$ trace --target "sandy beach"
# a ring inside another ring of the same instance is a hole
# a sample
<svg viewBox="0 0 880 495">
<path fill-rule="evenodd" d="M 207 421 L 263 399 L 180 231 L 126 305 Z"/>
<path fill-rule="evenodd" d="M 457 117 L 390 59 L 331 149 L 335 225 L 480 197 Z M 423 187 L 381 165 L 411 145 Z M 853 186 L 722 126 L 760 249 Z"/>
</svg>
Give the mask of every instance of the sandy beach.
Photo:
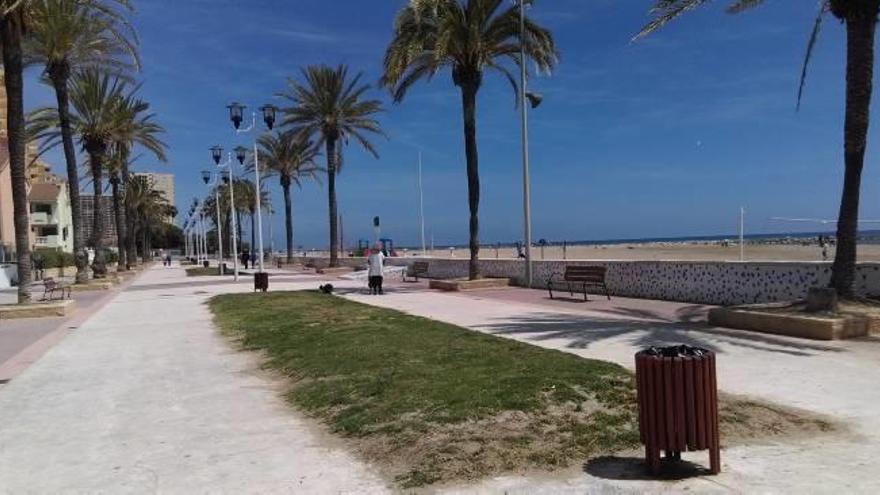
<svg viewBox="0 0 880 495">
<path fill-rule="evenodd" d="M 543 249 L 537 246 L 533 248 L 533 259 L 631 260 L 709 261 L 738 261 L 740 256 L 739 246 L 731 245 L 696 243 L 655 243 L 641 244 L 628 244 L 599 245 L 591 246 L 568 246 L 564 254 L 562 246 L 548 246 Z M 823 260 L 821 250 L 817 245 L 765 244 L 747 244 L 744 251 L 746 261 L 819 261 Z M 516 248 L 484 246 L 481 250 L 481 259 L 517 257 Z M 861 244 L 858 248 L 858 261 L 880 262 L 880 244 Z M 468 257 L 467 249 L 457 248 L 452 251 L 448 249 L 436 249 L 428 254 L 436 257 L 447 258 L 451 257 L 462 258 Z M 828 248 L 828 260 L 832 260 L 834 255 L 834 246 Z M 415 254 L 412 250 L 408 250 L 407 255 Z"/>
</svg>

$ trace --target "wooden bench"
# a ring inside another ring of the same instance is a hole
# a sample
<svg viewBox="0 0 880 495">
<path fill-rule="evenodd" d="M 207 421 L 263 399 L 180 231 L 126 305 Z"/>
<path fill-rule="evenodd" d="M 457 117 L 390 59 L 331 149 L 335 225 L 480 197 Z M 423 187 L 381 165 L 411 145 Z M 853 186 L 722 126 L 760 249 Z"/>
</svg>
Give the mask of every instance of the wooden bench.
<svg viewBox="0 0 880 495">
<path fill-rule="evenodd" d="M 413 277 L 418 283 L 420 275 L 424 277 L 428 274 L 429 263 L 427 262 L 420 261 L 414 263 L 410 266 L 408 270 L 404 271 L 404 281 L 407 281 L 407 276 Z"/>
<path fill-rule="evenodd" d="M 598 288 L 603 290 L 609 301 L 611 299 L 610 294 L 606 284 L 605 279 L 607 268 L 603 266 L 578 266 L 570 265 L 565 268 L 564 273 L 554 273 L 548 280 L 547 284 L 551 299 L 553 299 L 553 286 L 565 286 L 572 297 L 576 289 L 584 294 L 584 300 L 589 302 L 588 295 L 588 288 Z"/>
<path fill-rule="evenodd" d="M 71 296 L 71 288 L 70 284 L 56 281 L 53 277 L 48 277 L 43 280 L 44 290 L 42 300 L 52 300 L 52 296 L 57 292 L 61 292 L 61 299 L 65 299 L 65 290 L 68 300 Z"/>
</svg>

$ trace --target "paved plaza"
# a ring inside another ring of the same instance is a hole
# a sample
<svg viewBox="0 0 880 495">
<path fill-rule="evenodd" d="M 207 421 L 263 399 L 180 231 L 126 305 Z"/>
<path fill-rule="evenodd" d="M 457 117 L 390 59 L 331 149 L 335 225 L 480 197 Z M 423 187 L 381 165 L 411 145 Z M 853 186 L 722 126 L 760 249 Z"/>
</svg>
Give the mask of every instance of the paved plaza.
<svg viewBox="0 0 880 495">
<path fill-rule="evenodd" d="M 236 351 L 215 332 L 205 301 L 215 294 L 251 291 L 250 278 L 186 277 L 183 269 L 156 266 L 83 314 L 87 316 L 39 359 L 0 388 L 0 487 L 7 492 L 217 493 L 384 493 L 394 489 L 376 470 L 346 450 L 344 443 L 283 403 L 277 383 L 258 369 L 256 357 Z M 274 272 L 270 290 L 310 290 L 330 280 L 344 297 L 587 357 L 610 360 L 631 368 L 634 351 L 649 344 L 686 343 L 711 348 L 719 352 L 719 379 L 722 390 L 797 407 L 832 417 L 846 425 L 848 431 L 826 437 L 729 448 L 722 451 L 722 475 L 661 482 L 645 479 L 637 456 L 598 460 L 549 476 L 502 476 L 474 485 L 443 487 L 438 491 L 453 493 L 623 493 L 662 492 L 877 493 L 880 482 L 874 475 L 880 450 L 880 394 L 874 378 L 880 374 L 880 339 L 825 343 L 709 328 L 700 323 L 706 307 L 645 300 L 549 301 L 543 291 L 508 289 L 456 294 L 428 291 L 424 284 L 390 283 L 386 296 L 368 296 L 362 282 L 302 273 Z M 705 452 L 687 456 L 704 464 Z"/>
</svg>

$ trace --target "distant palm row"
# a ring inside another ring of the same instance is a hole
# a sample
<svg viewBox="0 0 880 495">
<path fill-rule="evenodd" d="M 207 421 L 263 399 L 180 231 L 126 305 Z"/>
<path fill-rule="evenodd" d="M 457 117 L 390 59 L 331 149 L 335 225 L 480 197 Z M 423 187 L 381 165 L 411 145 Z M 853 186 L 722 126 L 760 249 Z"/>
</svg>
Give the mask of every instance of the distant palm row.
<svg viewBox="0 0 880 495">
<path fill-rule="evenodd" d="M 117 110 L 137 101 L 124 81 L 101 74 L 100 69 L 122 70 L 138 63 L 126 21 L 113 7 L 128 7 L 128 1 L 68 0 L 0 0 L 4 9 L 0 23 L 9 97 L 10 154 L 13 162 L 14 187 L 23 192 L 24 118 L 21 102 L 22 44 L 37 46 L 36 52 L 58 94 L 58 110 L 39 112 L 35 120 L 47 132 L 59 133 L 64 144 L 72 191 L 77 182 L 73 135 L 78 136 L 88 156 L 97 192 L 102 168 L 119 159 L 121 180 L 125 184 L 128 151 L 138 143 L 162 158 L 162 146 L 156 135 L 161 129 L 153 123 L 142 101 L 139 112 L 128 111 L 130 124 L 105 123 L 106 101 Z M 395 18 L 392 39 L 386 51 L 380 86 L 390 91 L 395 102 L 402 102 L 411 86 L 448 69 L 461 94 L 469 210 L 470 278 L 479 278 L 479 212 L 480 190 L 476 119 L 477 96 L 487 72 L 497 72 L 519 90 L 515 70 L 523 64 L 521 51 L 539 72 L 550 72 L 559 59 L 552 33 L 527 17 L 521 34 L 519 9 L 533 1 L 483 0 L 409 0 Z M 369 137 L 384 135 L 375 116 L 384 110 L 380 101 L 366 96 L 371 86 L 362 83 L 360 75 L 350 76 L 346 67 L 318 66 L 305 67 L 299 80 L 291 80 L 281 96 L 287 100 L 280 132 L 260 139 L 268 168 L 280 178 L 285 198 L 288 256 L 293 255 L 291 186 L 322 172 L 327 175 L 331 266 L 338 264 L 337 205 L 335 182 L 342 163 L 343 147 L 353 140 L 374 156 L 378 155 Z M 847 36 L 847 94 L 845 124 L 845 177 L 837 233 L 838 246 L 830 283 L 843 297 L 852 295 L 855 268 L 859 194 L 867 137 L 872 84 L 874 44 L 880 0 L 822 0 L 808 45 L 807 62 L 824 17 L 829 13 L 845 24 Z M 637 36 L 644 36 L 709 0 L 653 0 L 652 19 Z M 762 4 L 764 0 L 732 0 L 727 10 L 734 14 Z M 72 18 L 82 17 L 79 30 L 68 26 L 68 15 L 52 17 L 45 12 L 73 8 Z M 27 241 L 17 239 L 20 259 L 27 254 Z M 16 213 L 27 210 L 20 193 L 16 198 Z M 68 87 L 70 92 L 76 115 L 68 115 Z M 324 167 L 315 165 L 319 154 L 324 153 Z M 80 90 L 82 105 L 76 103 Z"/>
<path fill-rule="evenodd" d="M 19 302 L 28 302 L 31 265 L 28 237 L 28 214 L 25 153 L 27 143 L 34 139 L 41 141 L 41 152 L 59 145 L 63 148 L 70 194 L 73 225 L 72 232 L 78 283 L 88 281 L 86 243 L 94 247 L 93 277 L 104 278 L 107 274 L 104 240 L 104 214 L 101 199 L 105 177 L 111 185 L 120 258 L 119 270 L 127 270 L 135 261 L 135 239 L 139 234 L 147 243 L 151 228 L 172 213 L 166 200 L 144 180 L 134 180 L 130 172 L 133 149 L 137 146 L 165 161 L 165 145 L 158 136 L 165 131 L 156 121 L 149 104 L 138 96 L 139 86 L 133 82 L 133 74 L 140 68 L 136 34 L 126 18 L 133 8 L 127 0 L 0 0 L 0 40 L 2 44 L 8 111 L 8 141 L 12 182 L 19 282 Z M 27 118 L 24 113 L 23 69 L 30 64 L 44 68 L 45 81 L 54 88 L 58 105 L 37 110 Z M 76 143 L 85 154 L 86 173 L 91 177 L 95 197 L 92 238 L 85 240 L 80 195 L 80 176 Z"/>
</svg>

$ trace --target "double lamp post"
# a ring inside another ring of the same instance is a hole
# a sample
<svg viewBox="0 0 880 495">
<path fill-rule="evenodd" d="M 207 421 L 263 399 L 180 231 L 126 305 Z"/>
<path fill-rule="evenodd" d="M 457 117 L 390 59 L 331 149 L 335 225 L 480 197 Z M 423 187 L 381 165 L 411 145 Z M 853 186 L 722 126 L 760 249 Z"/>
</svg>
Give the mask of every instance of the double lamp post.
<svg viewBox="0 0 880 495">
<path fill-rule="evenodd" d="M 217 175 L 207 170 L 202 172 L 202 179 L 208 187 L 215 187 L 215 200 L 217 207 L 218 256 L 221 276 L 223 271 L 222 241 L 219 193 L 219 183 L 221 179 L 228 186 L 231 223 L 231 230 L 228 234 L 232 239 L 234 277 L 237 282 L 239 273 L 236 217 L 235 212 L 233 162 L 232 153 L 229 153 L 225 162 L 221 163 L 223 155 L 223 148 L 217 145 L 210 148 L 212 158 L 218 170 Z M 261 172 L 259 166 L 259 158 L 258 143 L 255 138 L 253 152 L 255 179 L 254 187 L 255 195 L 256 229 L 258 233 L 257 260 L 259 273 L 263 273 L 264 254 L 262 220 Z M 230 119 L 237 135 L 253 131 L 256 127 L 256 114 L 252 112 L 252 122 L 247 128 L 241 129 L 246 106 L 236 102 L 227 106 Z M 273 130 L 276 119 L 277 106 L 267 104 L 260 108 L 264 122 L 269 130 Z M 244 166 L 249 150 L 243 146 L 237 146 L 234 151 L 240 166 Z M 224 169 L 228 174 L 223 176 Z"/>
</svg>

